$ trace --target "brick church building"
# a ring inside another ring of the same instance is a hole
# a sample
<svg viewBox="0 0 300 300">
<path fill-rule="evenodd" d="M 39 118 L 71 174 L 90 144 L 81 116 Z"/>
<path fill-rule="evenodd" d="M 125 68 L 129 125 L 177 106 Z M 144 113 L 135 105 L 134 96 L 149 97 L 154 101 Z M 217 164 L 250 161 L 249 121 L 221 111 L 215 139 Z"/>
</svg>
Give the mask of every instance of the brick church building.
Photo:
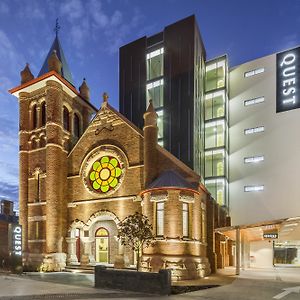
<svg viewBox="0 0 300 300">
<path fill-rule="evenodd" d="M 89 90 L 85 79 L 77 92 L 73 84 L 72 77 L 57 35 L 38 77 L 34 78 L 28 66 L 21 72 L 21 85 L 9 91 L 19 99 L 20 120 L 19 137 L 20 144 L 19 161 L 20 173 L 19 192 L 20 222 L 23 227 L 23 260 L 25 265 L 38 266 L 42 263 L 52 270 L 61 270 L 67 265 L 94 265 L 98 263 L 119 266 L 128 266 L 137 263 L 133 251 L 122 246 L 117 238 L 119 222 L 129 215 L 140 212 L 149 218 L 156 238 L 154 245 L 144 250 L 141 260 L 142 270 L 156 271 L 162 268 L 171 268 L 173 279 L 185 279 L 205 276 L 215 270 L 220 261 L 230 261 L 231 250 L 229 242 L 224 250 L 214 232 L 214 228 L 225 226 L 228 219 L 224 210 L 218 206 L 201 183 L 198 175 L 157 143 L 157 115 L 151 102 L 144 115 L 144 127 L 142 131 L 109 105 L 107 93 L 103 95 L 103 102 L 99 110 L 91 104 Z"/>
</svg>

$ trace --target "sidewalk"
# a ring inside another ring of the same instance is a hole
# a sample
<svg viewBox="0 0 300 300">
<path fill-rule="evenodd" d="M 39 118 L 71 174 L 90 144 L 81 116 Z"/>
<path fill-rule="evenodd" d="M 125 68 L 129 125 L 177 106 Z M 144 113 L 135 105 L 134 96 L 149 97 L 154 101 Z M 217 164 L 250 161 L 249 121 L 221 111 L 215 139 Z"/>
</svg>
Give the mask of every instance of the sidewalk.
<svg viewBox="0 0 300 300">
<path fill-rule="evenodd" d="M 193 280 L 189 280 L 174 282 L 173 285 L 178 286 L 197 286 L 217 285 L 221 286 L 225 285 L 230 284 L 234 281 L 239 278 L 247 279 L 279 281 L 286 282 L 291 282 L 300 283 L 300 268 L 288 268 L 278 267 L 270 268 L 266 269 L 266 268 L 261 269 L 257 268 L 246 269 L 240 271 L 240 275 L 235 275 L 235 271 L 236 271 L 234 267 L 228 267 L 224 269 L 218 269 L 216 274 L 209 275 L 209 276 L 201 279 Z"/>
<path fill-rule="evenodd" d="M 0 300 L 17 299 L 23 300 L 42 299 L 84 299 L 91 298 L 89 299 L 102 298 L 124 298 L 141 297 L 146 295 L 144 295 L 131 292 L 100 289 L 96 289 L 92 287 L 87 287 L 79 285 L 63 284 L 51 282 L 30 279 L 27 275 L 6 275 L 0 274 Z"/>
</svg>

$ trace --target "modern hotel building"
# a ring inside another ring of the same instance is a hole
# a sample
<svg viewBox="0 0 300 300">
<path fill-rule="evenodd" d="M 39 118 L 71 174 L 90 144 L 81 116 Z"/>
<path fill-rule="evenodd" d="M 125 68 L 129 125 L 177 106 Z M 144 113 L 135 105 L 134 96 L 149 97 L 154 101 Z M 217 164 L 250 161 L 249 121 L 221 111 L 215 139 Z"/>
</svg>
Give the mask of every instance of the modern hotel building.
<svg viewBox="0 0 300 300">
<path fill-rule="evenodd" d="M 151 97 L 156 106 L 163 134 L 159 136 L 162 145 L 200 174 L 207 188 L 218 203 L 228 208 L 233 226 L 217 230 L 220 240 L 230 238 L 235 240 L 238 227 L 241 241 L 241 265 L 261 267 L 276 264 L 285 264 L 300 265 L 300 191 L 298 187 L 298 176 L 300 168 L 300 142 L 297 138 L 300 125 L 300 84 L 300 48 L 286 50 L 233 67 L 229 67 L 226 55 L 207 61 L 204 46 L 194 16 L 192 16 L 166 27 L 162 32 L 150 37 L 144 37 L 120 48 L 120 111 L 139 127 L 141 123 L 134 121 L 138 107 L 144 107 Z M 195 38 L 182 46 L 182 36 L 188 36 L 189 29 Z M 221 250 L 224 259 L 218 263 L 219 268 L 226 265 L 227 248 Z M 153 78 L 148 76 L 159 65 L 160 70 L 159 77 Z M 190 161 L 186 160 L 181 149 L 191 149 Z M 170 28 L 178 30 L 178 34 L 173 33 L 173 42 L 169 43 L 169 34 Z M 192 118 L 184 118 L 189 115 L 186 107 L 190 108 Z M 184 90 L 183 83 L 187 84 L 188 89 Z M 195 50 L 201 45 L 201 51 Z"/>
</svg>

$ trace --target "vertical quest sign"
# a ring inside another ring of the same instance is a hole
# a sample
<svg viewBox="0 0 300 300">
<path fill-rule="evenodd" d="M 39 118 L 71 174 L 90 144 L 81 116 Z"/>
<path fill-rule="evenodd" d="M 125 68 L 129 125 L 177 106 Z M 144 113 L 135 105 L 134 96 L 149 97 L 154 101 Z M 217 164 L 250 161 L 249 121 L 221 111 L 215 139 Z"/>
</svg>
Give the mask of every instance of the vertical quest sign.
<svg viewBox="0 0 300 300">
<path fill-rule="evenodd" d="M 11 254 L 15 256 L 22 256 L 22 226 L 18 224 L 9 224 L 9 246 Z"/>
<path fill-rule="evenodd" d="M 277 70 L 277 75 L 276 77 L 277 83 L 276 112 L 282 112 L 298 108 L 300 108 L 300 47 L 283 52 L 278 53 L 276 58 Z"/>
</svg>

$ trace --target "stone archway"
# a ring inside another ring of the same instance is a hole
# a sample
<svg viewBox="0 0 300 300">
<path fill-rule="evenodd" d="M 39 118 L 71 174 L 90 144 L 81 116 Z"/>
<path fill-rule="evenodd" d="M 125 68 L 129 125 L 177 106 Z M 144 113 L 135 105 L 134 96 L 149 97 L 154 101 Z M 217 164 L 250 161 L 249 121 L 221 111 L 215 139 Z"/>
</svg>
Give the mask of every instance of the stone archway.
<svg viewBox="0 0 300 300">
<path fill-rule="evenodd" d="M 79 220 L 73 221 L 69 228 L 70 236 L 67 240 L 69 245 L 68 250 L 68 262 L 71 264 L 79 264 L 75 254 L 77 238 L 76 232 L 79 228 L 80 232 L 80 244 L 82 245 L 81 250 L 80 264 L 85 265 L 89 264 L 93 265 L 97 263 L 96 258 L 97 258 L 96 247 L 96 232 L 100 229 L 98 228 L 103 228 L 109 232 L 108 240 L 109 248 L 108 260 L 107 263 L 110 264 L 114 264 L 118 256 L 122 255 L 123 248 L 120 244 L 117 238 L 118 232 L 118 225 L 120 221 L 116 215 L 110 211 L 106 210 L 101 210 L 91 215 L 87 222 L 85 223 Z"/>
</svg>

